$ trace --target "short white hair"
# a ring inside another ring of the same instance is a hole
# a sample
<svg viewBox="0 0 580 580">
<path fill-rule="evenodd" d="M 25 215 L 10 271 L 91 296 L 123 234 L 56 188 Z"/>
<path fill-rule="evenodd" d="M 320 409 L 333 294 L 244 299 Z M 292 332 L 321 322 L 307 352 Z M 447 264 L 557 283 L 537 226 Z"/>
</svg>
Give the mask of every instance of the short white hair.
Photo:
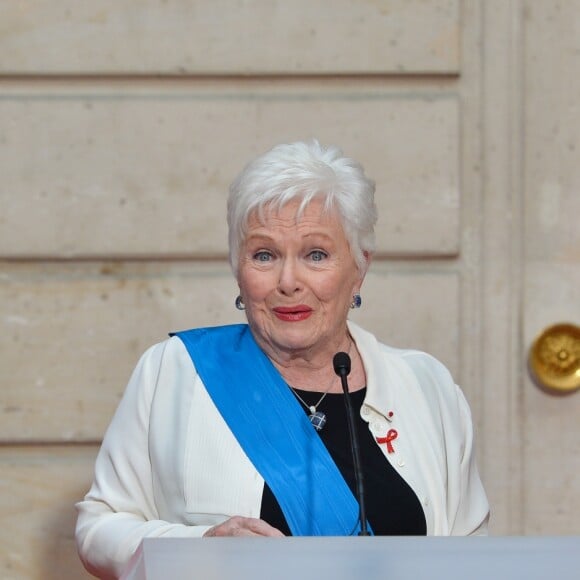
<svg viewBox="0 0 580 580">
<path fill-rule="evenodd" d="M 365 175 L 363 167 L 356 161 L 343 155 L 342 151 L 336 146 L 323 147 L 316 139 L 308 142 L 299 142 L 278 145 L 249 163 L 230 186 L 227 208 L 229 255 L 231 267 L 237 278 L 240 247 L 245 237 L 249 218 L 255 211 L 262 220 L 266 209 L 279 209 L 296 198 L 301 200 L 297 216 L 301 215 L 307 205 L 315 198 L 324 200 L 325 211 L 336 209 L 359 271 L 364 272 L 368 263 L 364 254 L 371 255 L 375 248 L 374 226 L 377 220 L 377 211 L 374 199 L 375 183 Z"/>
</svg>

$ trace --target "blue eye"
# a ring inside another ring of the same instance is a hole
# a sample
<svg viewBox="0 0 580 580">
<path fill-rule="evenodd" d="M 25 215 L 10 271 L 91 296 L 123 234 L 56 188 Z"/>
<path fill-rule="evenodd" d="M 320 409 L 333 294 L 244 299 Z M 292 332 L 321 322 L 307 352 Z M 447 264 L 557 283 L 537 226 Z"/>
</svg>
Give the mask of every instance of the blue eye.
<svg viewBox="0 0 580 580">
<path fill-rule="evenodd" d="M 323 261 L 326 257 L 327 259 L 327 254 L 324 252 L 320 250 L 315 250 L 309 253 L 309 255 L 312 260 L 312 261 L 317 262 Z"/>
<path fill-rule="evenodd" d="M 271 260 L 272 256 L 270 252 L 264 251 L 259 251 L 254 254 L 253 258 L 258 261 L 261 262 L 267 262 Z"/>
</svg>

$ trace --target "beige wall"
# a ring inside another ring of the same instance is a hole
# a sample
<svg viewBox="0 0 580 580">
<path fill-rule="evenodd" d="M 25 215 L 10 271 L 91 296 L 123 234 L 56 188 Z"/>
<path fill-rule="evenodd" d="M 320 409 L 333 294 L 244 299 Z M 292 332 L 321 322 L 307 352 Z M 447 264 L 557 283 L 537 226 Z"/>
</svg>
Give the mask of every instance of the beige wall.
<svg viewBox="0 0 580 580">
<path fill-rule="evenodd" d="M 171 330 L 243 320 L 232 304 L 237 291 L 226 262 L 225 202 L 228 184 L 246 161 L 277 142 L 314 137 L 339 146 L 361 161 L 376 180 L 379 209 L 378 253 L 363 290 L 364 308 L 353 317 L 390 344 L 426 349 L 447 363 L 469 398 L 478 430 L 478 454 L 494 510 L 493 533 L 572 533 L 578 517 L 578 433 L 565 444 L 565 503 L 561 501 L 562 480 L 544 475 L 534 453 L 539 435 L 529 422 L 550 407 L 554 444 L 566 424 L 576 425 L 579 396 L 568 397 L 564 405 L 536 389 L 527 378 L 524 359 L 531 336 L 555 316 L 580 319 L 578 293 L 579 231 L 571 216 L 579 214 L 576 104 L 579 100 L 577 35 L 580 2 L 540 3 L 517 0 L 401 0 L 362 2 L 314 0 L 279 1 L 112 1 L 36 0 L 24 3 L 4 3 L 0 9 L 0 463 L 0 577 L 57 579 L 86 577 L 73 549 L 74 503 L 88 490 L 97 446 L 140 352 Z M 556 271 L 561 309 L 545 309 L 543 295 L 554 290 L 542 281 L 542 266 L 548 264 Z M 544 142 L 557 142 L 559 149 L 548 156 Z M 535 304 L 532 317 L 523 309 L 524 299 Z M 544 245 L 532 233 L 542 231 Z"/>
</svg>

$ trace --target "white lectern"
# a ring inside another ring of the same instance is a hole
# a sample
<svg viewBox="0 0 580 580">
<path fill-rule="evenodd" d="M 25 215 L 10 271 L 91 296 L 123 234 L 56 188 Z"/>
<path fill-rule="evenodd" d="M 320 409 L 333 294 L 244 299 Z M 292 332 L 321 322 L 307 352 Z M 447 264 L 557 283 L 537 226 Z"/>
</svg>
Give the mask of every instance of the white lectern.
<svg viewBox="0 0 580 580">
<path fill-rule="evenodd" d="M 193 539 L 169 538 L 145 539 L 123 575 L 121 580 L 227 580 L 232 579 L 263 580 L 267 579 L 284 580 L 358 580 L 373 579 L 418 580 L 422 579 L 469 580 L 543 580 L 547 579 L 580 580 L 580 536 L 557 537 L 297 537 L 281 539 L 275 538 L 205 538 Z"/>
</svg>

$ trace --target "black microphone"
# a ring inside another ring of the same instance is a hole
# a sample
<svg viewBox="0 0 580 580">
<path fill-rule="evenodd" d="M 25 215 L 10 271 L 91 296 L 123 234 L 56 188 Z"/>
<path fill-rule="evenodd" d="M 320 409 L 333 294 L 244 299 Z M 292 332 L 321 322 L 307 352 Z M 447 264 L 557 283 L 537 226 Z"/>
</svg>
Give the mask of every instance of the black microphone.
<svg viewBox="0 0 580 580">
<path fill-rule="evenodd" d="M 359 536 L 368 536 L 366 513 L 364 494 L 364 480 L 363 471 L 361 466 L 360 453 L 358 438 L 347 380 L 346 376 L 350 373 L 351 367 L 351 360 L 349 355 L 344 352 L 337 352 L 333 358 L 333 364 L 335 373 L 340 376 L 345 398 L 345 402 L 347 413 L 347 418 L 353 458 L 355 475 L 357 498 L 359 506 L 359 513 L 360 529 Z"/>
</svg>

